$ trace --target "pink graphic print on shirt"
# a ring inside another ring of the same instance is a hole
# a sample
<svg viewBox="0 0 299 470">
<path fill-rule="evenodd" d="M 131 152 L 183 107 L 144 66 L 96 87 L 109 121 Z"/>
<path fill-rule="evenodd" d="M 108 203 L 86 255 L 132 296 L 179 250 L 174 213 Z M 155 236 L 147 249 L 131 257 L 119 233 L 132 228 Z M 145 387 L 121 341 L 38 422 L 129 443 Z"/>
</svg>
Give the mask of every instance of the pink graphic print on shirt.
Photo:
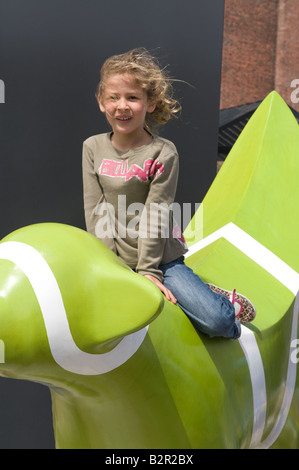
<svg viewBox="0 0 299 470">
<path fill-rule="evenodd" d="M 139 179 L 145 182 L 148 181 L 149 177 L 154 176 L 154 179 L 158 174 L 162 174 L 164 170 L 163 164 L 156 160 L 149 159 L 145 161 L 143 167 L 136 164 L 132 164 L 130 168 L 128 168 L 128 161 L 121 162 L 107 159 L 104 159 L 99 169 L 99 174 L 111 177 L 124 177 L 126 182 L 135 176 Z"/>
</svg>

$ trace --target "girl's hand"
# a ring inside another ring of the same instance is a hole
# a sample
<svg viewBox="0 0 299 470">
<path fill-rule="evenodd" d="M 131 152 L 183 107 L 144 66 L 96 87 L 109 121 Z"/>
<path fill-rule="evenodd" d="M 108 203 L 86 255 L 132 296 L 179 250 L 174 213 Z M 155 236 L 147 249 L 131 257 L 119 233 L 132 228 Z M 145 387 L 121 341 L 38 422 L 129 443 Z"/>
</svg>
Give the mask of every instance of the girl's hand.
<svg viewBox="0 0 299 470">
<path fill-rule="evenodd" d="M 148 275 L 144 275 L 144 277 L 145 277 L 152 281 L 160 290 L 166 297 L 168 300 L 175 304 L 177 303 L 177 300 L 170 290 L 165 287 L 155 276 Z"/>
</svg>

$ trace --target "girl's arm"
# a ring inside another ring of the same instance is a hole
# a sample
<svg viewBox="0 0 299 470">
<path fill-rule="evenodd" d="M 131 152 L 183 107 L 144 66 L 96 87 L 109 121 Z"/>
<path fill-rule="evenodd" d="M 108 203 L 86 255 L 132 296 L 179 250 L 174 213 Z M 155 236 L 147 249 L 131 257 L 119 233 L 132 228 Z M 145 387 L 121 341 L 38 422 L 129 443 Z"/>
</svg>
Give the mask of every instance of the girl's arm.
<svg viewBox="0 0 299 470">
<path fill-rule="evenodd" d="M 161 291 L 169 301 L 176 304 L 177 302 L 177 300 L 170 290 L 163 285 L 163 284 L 157 277 L 150 275 L 145 274 L 144 277 L 145 277 L 152 281 Z"/>
<path fill-rule="evenodd" d="M 116 253 L 115 241 L 113 236 L 114 230 L 109 212 L 109 208 L 107 204 L 100 184 L 96 172 L 95 174 L 93 152 L 84 141 L 83 145 L 82 160 L 83 184 L 84 208 L 86 225 L 87 231 L 103 241 L 110 249 Z M 108 225 L 106 232 L 104 233 L 100 230 L 101 222 L 106 226 Z"/>
<path fill-rule="evenodd" d="M 163 276 L 159 267 L 162 258 L 167 237 L 171 237 L 173 233 L 169 233 L 172 228 L 170 221 L 171 213 L 171 205 L 173 204 L 177 186 L 179 165 L 178 156 L 174 146 L 173 150 L 165 155 L 159 155 L 159 161 L 163 166 L 162 170 L 158 171 L 151 182 L 149 191 L 145 206 L 141 218 L 139 227 L 138 250 L 138 263 L 136 269 L 137 272 L 143 275 L 153 276 L 163 283 Z"/>
</svg>

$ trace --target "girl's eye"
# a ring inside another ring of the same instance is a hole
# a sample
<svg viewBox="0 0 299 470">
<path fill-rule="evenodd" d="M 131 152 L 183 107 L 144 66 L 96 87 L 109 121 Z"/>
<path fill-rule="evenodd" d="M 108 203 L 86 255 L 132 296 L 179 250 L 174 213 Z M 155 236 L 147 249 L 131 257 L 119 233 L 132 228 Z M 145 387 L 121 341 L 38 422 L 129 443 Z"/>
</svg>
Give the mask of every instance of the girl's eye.
<svg viewBox="0 0 299 470">
<path fill-rule="evenodd" d="M 128 98 L 131 100 L 138 100 L 138 97 L 133 95 Z"/>
</svg>

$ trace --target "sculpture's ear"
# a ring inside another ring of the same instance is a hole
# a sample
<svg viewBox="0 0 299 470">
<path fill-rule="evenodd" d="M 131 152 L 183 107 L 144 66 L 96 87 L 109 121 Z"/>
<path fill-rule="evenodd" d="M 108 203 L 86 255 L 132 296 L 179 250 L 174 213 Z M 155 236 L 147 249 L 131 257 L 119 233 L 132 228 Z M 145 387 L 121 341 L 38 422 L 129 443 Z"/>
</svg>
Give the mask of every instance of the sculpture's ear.
<svg viewBox="0 0 299 470">
<path fill-rule="evenodd" d="M 110 351 L 126 336 L 143 328 L 157 316 L 163 307 L 163 296 L 152 282 L 130 270 L 109 248 L 96 238 L 79 229 L 59 224 L 39 224 L 18 230 L 3 240 L 0 245 L 0 287 L 2 300 L 0 310 L 1 332 L 7 358 L 5 367 L 9 367 L 9 360 L 22 364 L 28 360 L 31 364 L 40 360 L 40 353 L 47 354 L 50 346 L 53 358 L 55 350 L 60 350 L 59 354 L 70 354 L 69 348 L 78 352 L 78 361 L 81 352 L 90 356 Z"/>
</svg>

